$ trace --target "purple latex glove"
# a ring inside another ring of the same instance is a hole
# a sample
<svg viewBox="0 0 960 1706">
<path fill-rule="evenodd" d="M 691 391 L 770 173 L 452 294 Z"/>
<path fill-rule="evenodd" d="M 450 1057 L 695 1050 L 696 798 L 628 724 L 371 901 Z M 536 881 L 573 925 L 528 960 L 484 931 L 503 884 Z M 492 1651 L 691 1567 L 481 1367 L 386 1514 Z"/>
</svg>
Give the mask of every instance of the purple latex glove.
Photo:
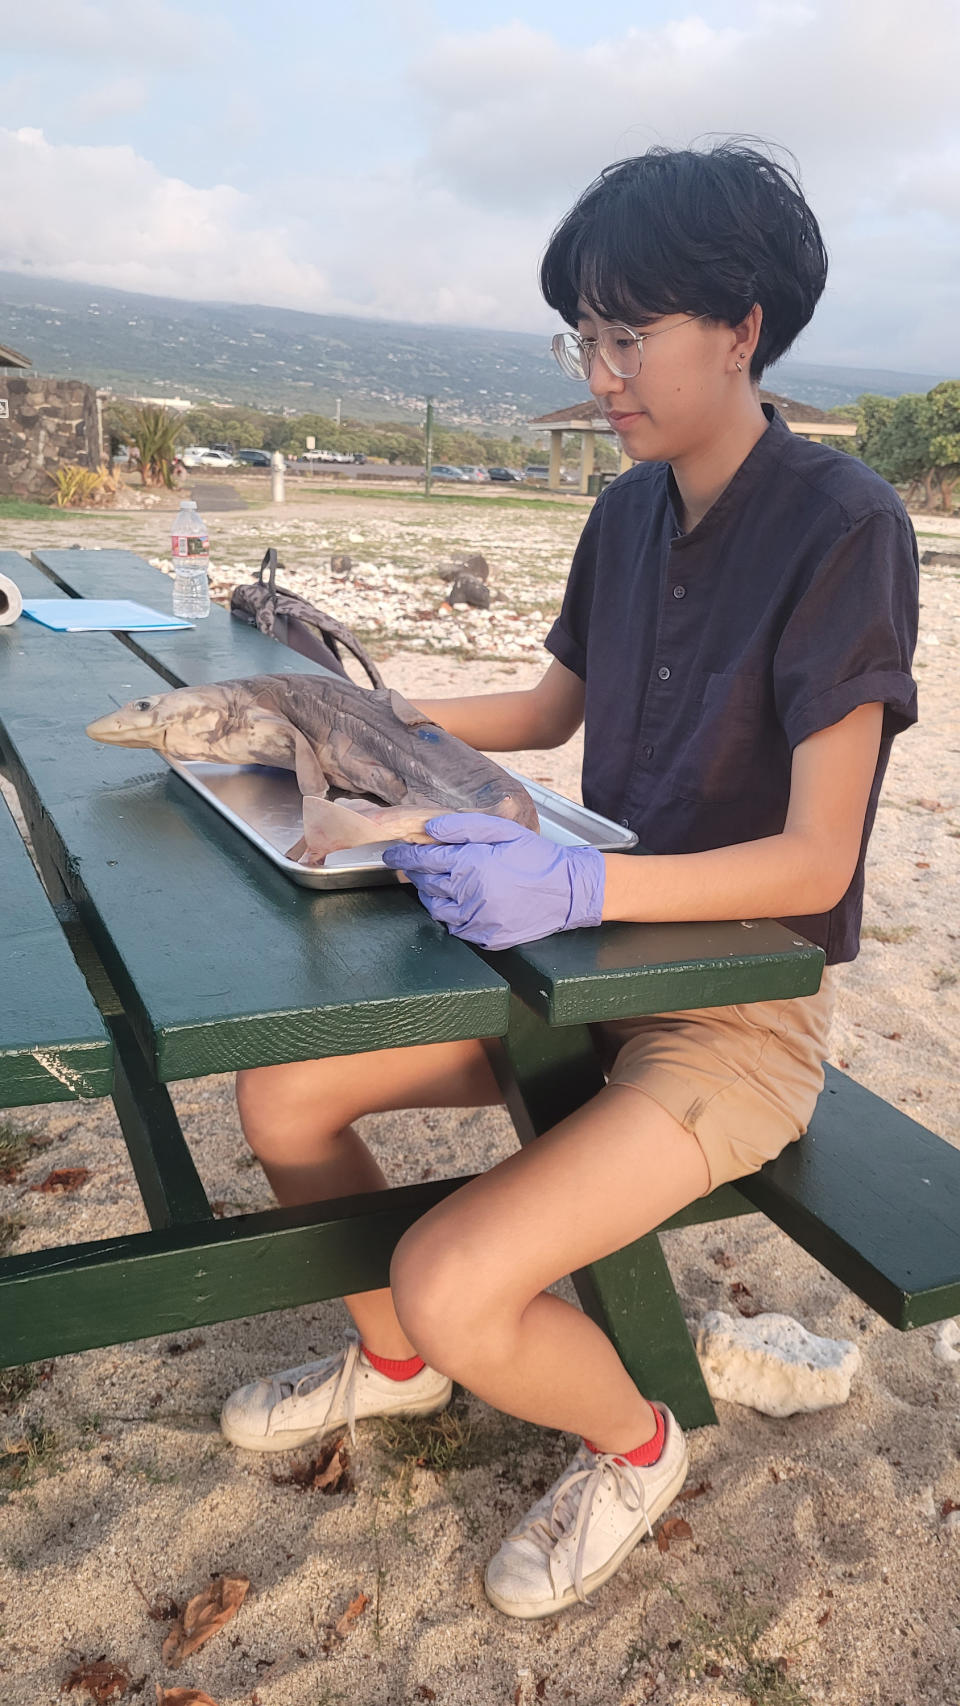
<svg viewBox="0 0 960 1706">
<path fill-rule="evenodd" d="M 601 923 L 605 879 L 604 856 L 594 848 L 562 847 L 508 819 L 480 813 L 444 814 L 426 822 L 426 832 L 434 838 L 433 844 L 394 844 L 383 849 L 383 864 L 404 872 L 415 885 L 430 916 L 446 925 L 450 933 L 487 948 L 502 949 L 537 940 L 559 931 Z"/>
</svg>

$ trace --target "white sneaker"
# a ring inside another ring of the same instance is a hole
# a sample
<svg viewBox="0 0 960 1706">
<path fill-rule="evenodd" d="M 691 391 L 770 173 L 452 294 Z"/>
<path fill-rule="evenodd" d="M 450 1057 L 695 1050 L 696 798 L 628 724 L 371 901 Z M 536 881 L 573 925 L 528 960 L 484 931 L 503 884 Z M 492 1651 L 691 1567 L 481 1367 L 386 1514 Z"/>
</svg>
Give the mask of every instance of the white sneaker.
<svg viewBox="0 0 960 1706">
<path fill-rule="evenodd" d="M 653 1404 L 665 1421 L 665 1438 L 659 1461 L 648 1467 L 636 1467 L 614 1454 L 595 1454 L 583 1444 L 572 1462 L 487 1565 L 484 1582 L 487 1597 L 498 1610 L 518 1618 L 533 1619 L 551 1615 L 578 1600 L 589 1604 L 587 1595 L 609 1579 L 638 1542 L 653 1531 L 653 1522 L 666 1510 L 683 1486 L 689 1466 L 685 1439 L 671 1412 L 662 1403 Z"/>
<path fill-rule="evenodd" d="M 451 1399 L 452 1381 L 426 1366 L 407 1381 L 395 1381 L 377 1371 L 364 1355 L 357 1332 L 348 1330 L 344 1348 L 320 1360 L 283 1371 L 240 1388 L 226 1399 L 220 1418 L 221 1431 L 231 1443 L 256 1452 L 291 1450 L 346 1426 L 355 1442 L 355 1423 L 358 1418 L 393 1415 L 427 1415 L 443 1409 Z"/>
</svg>

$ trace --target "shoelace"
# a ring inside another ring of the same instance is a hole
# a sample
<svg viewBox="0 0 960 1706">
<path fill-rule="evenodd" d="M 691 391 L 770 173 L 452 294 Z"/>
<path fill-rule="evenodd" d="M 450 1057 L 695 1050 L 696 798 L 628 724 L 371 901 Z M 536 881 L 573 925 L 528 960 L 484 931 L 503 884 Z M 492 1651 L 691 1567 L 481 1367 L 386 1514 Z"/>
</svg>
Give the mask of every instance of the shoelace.
<svg viewBox="0 0 960 1706">
<path fill-rule="evenodd" d="M 356 1380 L 361 1348 L 360 1336 L 354 1329 L 348 1329 L 345 1334 L 346 1348 L 322 1360 L 317 1366 L 293 1384 L 276 1377 L 272 1380 L 276 1402 L 294 1396 L 306 1396 L 328 1380 L 337 1362 L 342 1360 L 340 1375 L 328 1405 L 324 1421 L 343 1401 L 348 1429 L 352 1443 L 356 1444 L 355 1422 L 356 1416 Z"/>
<path fill-rule="evenodd" d="M 652 1537 L 653 1529 L 645 1510 L 642 1482 L 636 1468 L 624 1459 L 612 1454 L 597 1455 L 591 1464 L 578 1468 L 577 1464 L 585 1461 L 580 1453 L 557 1488 L 549 1518 L 541 1517 L 519 1532 L 547 1556 L 551 1584 L 556 1587 L 553 1571 L 554 1554 L 559 1541 L 570 1541 L 575 1547 L 573 1574 L 573 1585 L 576 1596 L 583 1604 L 591 1603 L 583 1588 L 583 1564 L 594 1503 L 607 1475 L 612 1476 L 618 1496 L 629 1511 L 642 1511 L 648 1532 Z"/>
</svg>

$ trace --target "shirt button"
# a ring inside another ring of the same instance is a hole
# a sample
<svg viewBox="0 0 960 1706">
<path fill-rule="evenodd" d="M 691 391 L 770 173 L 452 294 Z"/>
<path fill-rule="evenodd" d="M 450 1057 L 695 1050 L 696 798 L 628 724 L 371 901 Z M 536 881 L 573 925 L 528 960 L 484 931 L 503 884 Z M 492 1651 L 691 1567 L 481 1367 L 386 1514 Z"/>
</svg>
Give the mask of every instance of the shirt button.
<svg viewBox="0 0 960 1706">
<path fill-rule="evenodd" d="M 686 590 L 683 585 L 676 585 L 673 589 L 673 597 L 676 599 L 681 599 L 685 597 Z"/>
<path fill-rule="evenodd" d="M 654 755 L 654 747 L 648 744 L 643 746 L 642 751 L 642 756 L 647 760 L 651 759 Z"/>
<path fill-rule="evenodd" d="M 658 670 L 658 676 L 661 681 L 667 681 L 671 675 L 671 670 L 666 666 L 660 666 Z"/>
<path fill-rule="evenodd" d="M 629 819 L 626 817 L 622 817 L 620 821 L 622 827 L 629 828 Z"/>
</svg>

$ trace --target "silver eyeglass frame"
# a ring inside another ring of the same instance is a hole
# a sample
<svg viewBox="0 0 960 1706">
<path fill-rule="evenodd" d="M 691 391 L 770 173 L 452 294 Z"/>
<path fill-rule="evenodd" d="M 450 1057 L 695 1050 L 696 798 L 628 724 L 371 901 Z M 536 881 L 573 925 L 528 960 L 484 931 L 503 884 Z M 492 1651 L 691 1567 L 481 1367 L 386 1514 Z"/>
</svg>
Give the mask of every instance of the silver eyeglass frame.
<svg viewBox="0 0 960 1706">
<path fill-rule="evenodd" d="M 568 330 L 556 333 L 551 341 L 551 349 L 557 363 L 566 376 L 588 383 L 598 353 L 614 377 L 626 380 L 638 377 L 643 363 L 643 345 L 647 339 L 663 335 L 693 321 L 706 318 L 703 314 L 687 316 L 676 325 L 651 332 L 637 332 L 623 323 L 613 323 L 604 327 L 597 338 L 584 339 L 576 331 Z M 635 347 L 635 369 L 626 372 L 614 364 L 604 342 L 610 334 L 625 335 Z"/>
</svg>

